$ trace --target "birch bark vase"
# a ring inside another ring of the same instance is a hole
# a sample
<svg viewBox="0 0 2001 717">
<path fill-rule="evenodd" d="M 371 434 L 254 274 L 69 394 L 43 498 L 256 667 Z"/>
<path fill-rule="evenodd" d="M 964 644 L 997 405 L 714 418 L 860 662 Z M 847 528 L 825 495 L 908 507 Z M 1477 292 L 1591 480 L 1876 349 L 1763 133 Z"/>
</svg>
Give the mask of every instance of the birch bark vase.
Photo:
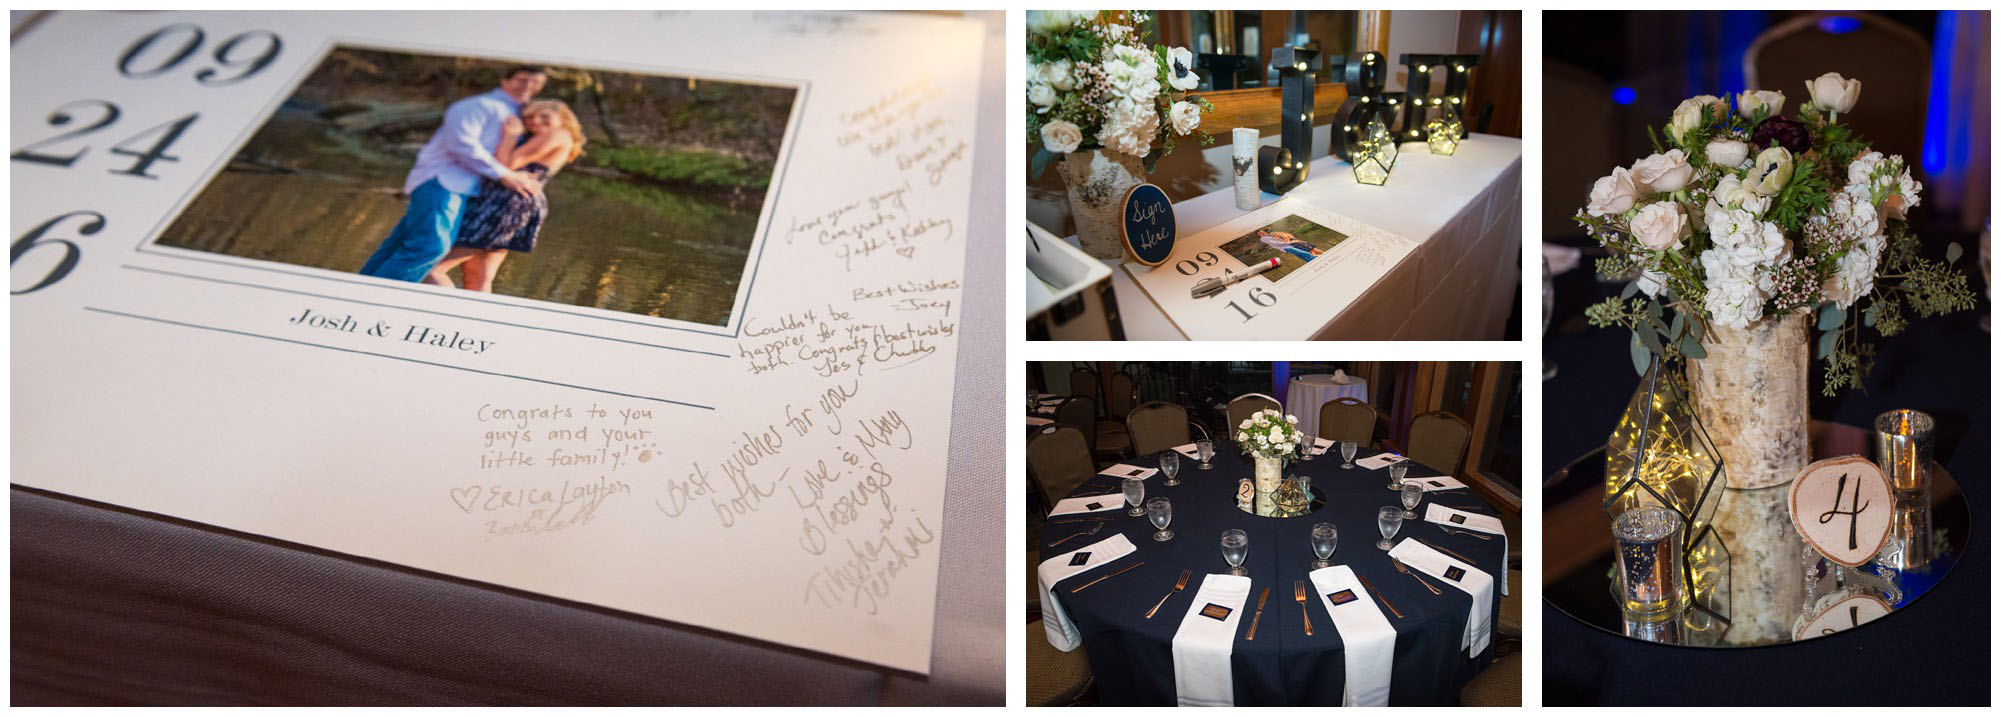
<svg viewBox="0 0 2001 717">
<path fill-rule="evenodd" d="M 1057 166 L 1066 186 L 1071 212 L 1076 223 L 1082 250 L 1091 256 L 1109 262 L 1117 262 L 1126 255 L 1120 233 L 1122 200 L 1130 188 L 1145 181 L 1145 170 L 1142 158 L 1106 149 L 1088 149 L 1065 154 Z"/>
<path fill-rule="evenodd" d="M 1807 393 L 1809 360 L 1807 315 L 1799 313 L 1761 320 L 1741 329 L 1714 327 L 1704 344 L 1706 358 L 1689 362 L 1688 370 L 1696 414 L 1722 457 L 1728 481 L 1712 522 L 1731 555 L 1730 629 L 1724 640 L 1733 644 L 1761 644 L 1786 639 L 1806 597 L 1799 555 L 1804 545 L 1789 519 L 1787 498 L 1792 480 L 1811 460 L 1807 431 L 1810 418 Z"/>
<path fill-rule="evenodd" d="M 1261 516 L 1272 516 L 1276 514 L 1277 508 L 1275 497 L 1280 485 L 1282 474 L 1282 462 L 1277 457 L 1254 456 L 1255 488 L 1256 492 L 1254 514 Z"/>
</svg>

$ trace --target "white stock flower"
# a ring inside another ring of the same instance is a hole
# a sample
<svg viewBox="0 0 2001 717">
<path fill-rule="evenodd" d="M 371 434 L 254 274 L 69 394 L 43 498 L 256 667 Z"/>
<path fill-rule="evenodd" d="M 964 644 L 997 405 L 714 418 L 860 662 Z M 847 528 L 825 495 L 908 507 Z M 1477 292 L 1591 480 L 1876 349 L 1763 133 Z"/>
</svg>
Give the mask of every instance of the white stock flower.
<svg viewBox="0 0 2001 717">
<path fill-rule="evenodd" d="M 1661 201 L 1644 206 L 1631 220 L 1630 227 L 1635 239 L 1650 249 L 1661 250 L 1680 247 L 1683 238 L 1689 235 L 1690 229 L 1686 216 L 1678 204 L 1671 201 Z"/>
<path fill-rule="evenodd" d="M 1756 216 L 1763 216 L 1769 207 L 1771 199 L 1755 192 L 1734 174 L 1727 174 L 1719 180 L 1711 192 L 1709 204 L 1704 210 L 1709 213 L 1714 213 L 1720 210 L 1742 209 Z"/>
<path fill-rule="evenodd" d="M 1145 50 L 1127 45 L 1114 45 L 1109 48 L 1109 56 L 1102 61 L 1101 67 L 1107 82 L 1114 91 L 1113 100 L 1124 100 L 1147 105 L 1149 110 L 1160 90 L 1158 64 L 1154 55 Z"/>
<path fill-rule="evenodd" d="M 1132 33 L 1132 27 L 1124 25 L 1112 24 L 1105 27 L 1104 35 L 1110 42 L 1118 42 L 1127 38 Z"/>
<path fill-rule="evenodd" d="M 1073 152 L 1080 146 L 1083 138 L 1080 127 L 1068 121 L 1057 120 L 1045 124 L 1041 130 L 1041 136 L 1045 150 L 1055 154 L 1065 154 Z"/>
<path fill-rule="evenodd" d="M 1586 210 L 1591 215 L 1601 217 L 1620 215 L 1631 209 L 1643 193 L 1628 170 L 1621 167 L 1614 169 L 1611 175 L 1598 179 L 1594 184 Z"/>
<path fill-rule="evenodd" d="M 1809 96 L 1816 106 L 1824 110 L 1840 113 L 1849 112 L 1857 103 L 1861 89 L 1860 80 L 1846 79 L 1838 73 L 1829 72 L 1805 83 Z"/>
<path fill-rule="evenodd" d="M 1107 149 L 1135 156 L 1144 156 L 1148 153 L 1159 130 L 1159 116 L 1150 104 L 1144 105 L 1127 101 L 1122 101 L 1113 104 L 1107 111 L 1104 122 L 1096 137 L 1099 143 Z"/>
<path fill-rule="evenodd" d="M 1750 145 L 1746 142 L 1724 139 L 1716 139 L 1708 143 L 1705 149 L 1706 156 L 1711 163 L 1720 166 L 1730 168 L 1741 168 L 1750 157 Z"/>
<path fill-rule="evenodd" d="M 1635 183 L 1649 191 L 1657 193 L 1671 193 L 1684 187 L 1693 176 L 1693 168 L 1687 161 L 1685 153 L 1679 149 L 1671 149 L 1664 153 L 1656 153 L 1634 163 L 1631 173 Z"/>
<path fill-rule="evenodd" d="M 1714 253 L 1748 277 L 1760 269 L 1774 266 L 1785 251 L 1786 243 L 1783 231 L 1775 224 L 1760 220 L 1745 209 L 1711 212 L 1707 218 L 1709 235 L 1715 247 L 1703 254 L 1705 262 Z"/>
<path fill-rule="evenodd" d="M 1194 90 L 1199 84 L 1200 79 L 1193 69 L 1194 59 L 1192 54 L 1186 47 L 1175 47 L 1167 49 L 1167 70 L 1168 84 L 1172 89 L 1182 91 Z"/>
<path fill-rule="evenodd" d="M 1777 195 L 1790 180 L 1794 170 L 1794 160 L 1789 150 L 1775 146 L 1760 152 L 1743 181 L 1752 187 L 1753 191 L 1764 196 Z"/>
<path fill-rule="evenodd" d="M 1735 328 L 1742 328 L 1761 318 L 1764 298 L 1753 281 L 1751 274 L 1736 267 L 1722 248 L 1704 251 L 1698 259 L 1705 270 L 1705 308 L 1714 322 L 1720 325 Z"/>
<path fill-rule="evenodd" d="M 1192 102 L 1180 101 L 1172 104 L 1169 109 L 1169 117 L 1173 128 L 1178 135 L 1188 135 L 1199 127 L 1201 120 L 1201 108 Z"/>
<path fill-rule="evenodd" d="M 1738 95 L 1738 105 L 1739 113 L 1748 120 L 1762 112 L 1764 117 L 1782 116 L 1785 99 L 1783 92 L 1767 90 L 1745 90 Z"/>
</svg>

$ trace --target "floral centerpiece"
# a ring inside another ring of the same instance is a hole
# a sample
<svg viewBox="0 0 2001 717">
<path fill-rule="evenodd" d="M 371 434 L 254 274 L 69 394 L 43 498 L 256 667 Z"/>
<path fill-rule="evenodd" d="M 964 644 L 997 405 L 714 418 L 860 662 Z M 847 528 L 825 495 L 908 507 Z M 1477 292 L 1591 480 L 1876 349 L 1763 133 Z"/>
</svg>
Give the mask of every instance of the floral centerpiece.
<svg viewBox="0 0 2001 717">
<path fill-rule="evenodd" d="M 1037 176 L 1055 160 L 1065 181 L 1083 250 L 1104 260 L 1124 256 L 1118 234 L 1119 206 L 1128 188 L 1143 181 L 1160 157 L 1173 150 L 1183 138 L 1197 137 L 1204 146 L 1215 139 L 1199 129 L 1203 113 L 1215 110 L 1207 100 L 1186 94 L 1199 84 L 1189 49 L 1146 44 L 1152 18 L 1142 11 L 1033 11 L 1028 14 L 1027 132 L 1029 142 L 1035 146 L 1030 169 Z"/>
<path fill-rule="evenodd" d="M 1266 409 L 1251 415 L 1239 424 L 1235 438 L 1240 449 L 1253 458 L 1256 496 L 1253 512 L 1258 515 L 1274 515 L 1277 511 L 1276 496 L 1281 487 L 1283 464 L 1297 456 L 1302 436 L 1295 417 L 1270 409 Z"/>
<path fill-rule="evenodd" d="M 1837 120 L 1860 100 L 1861 83 L 1830 72 L 1804 84 L 1807 98 L 1788 119 L 1782 91 L 1746 90 L 1733 99 L 1702 95 L 1683 100 L 1657 134 L 1649 128 L 1656 152 L 1597 181 L 1576 220 L 1610 252 L 1596 268 L 1605 277 L 1635 277 L 1622 294 L 1587 310 L 1592 325 L 1629 328 L 1635 368 L 1644 373 L 1655 358 L 1685 361 L 1697 416 L 1723 458 L 1728 486 L 1714 522 L 1734 557 L 1732 597 L 1739 639 L 1781 634 L 1800 603 L 1799 541 L 1786 520 L 1785 486 L 1809 460 L 1807 391 L 1809 354 L 1825 363 L 1823 389 L 1829 396 L 1843 387 L 1860 387 L 1875 353 L 1865 330 L 1887 338 L 1906 328 L 1909 313 L 1927 317 L 1974 306 L 1964 275 L 1952 269 L 1962 250 L 1949 246 L 1942 261 L 1921 257 L 1922 243 L 1907 225 L 1907 214 L 1919 206 L 1922 188 L 1900 156 L 1885 156 Z"/>
</svg>

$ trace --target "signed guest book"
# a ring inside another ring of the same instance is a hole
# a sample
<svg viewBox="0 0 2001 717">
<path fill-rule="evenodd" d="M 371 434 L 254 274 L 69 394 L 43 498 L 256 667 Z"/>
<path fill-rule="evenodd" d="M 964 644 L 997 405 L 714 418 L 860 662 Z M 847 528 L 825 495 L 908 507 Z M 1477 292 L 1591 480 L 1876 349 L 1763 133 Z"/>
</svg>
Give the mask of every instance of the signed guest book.
<svg viewBox="0 0 2001 717">
<path fill-rule="evenodd" d="M 979 24 L 938 17 L 801 13 L 495 13 L 55 13 L 18 29 L 11 51 L 12 482 L 24 486 L 925 674 L 929 672 L 981 46 Z"/>
</svg>

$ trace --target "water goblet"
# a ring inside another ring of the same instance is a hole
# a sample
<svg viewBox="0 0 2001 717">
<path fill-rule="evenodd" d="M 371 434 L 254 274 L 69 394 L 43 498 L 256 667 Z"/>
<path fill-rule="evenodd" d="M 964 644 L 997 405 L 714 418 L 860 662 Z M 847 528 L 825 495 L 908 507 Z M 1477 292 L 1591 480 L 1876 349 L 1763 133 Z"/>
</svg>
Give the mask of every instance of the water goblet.
<svg viewBox="0 0 2001 717">
<path fill-rule="evenodd" d="M 1384 539 L 1376 544 L 1379 549 L 1387 551 L 1394 546 L 1390 539 L 1398 532 L 1403 521 L 1403 512 L 1395 506 L 1380 507 L 1378 514 L 1378 526 Z"/>
<path fill-rule="evenodd" d="M 1135 517 L 1143 515 L 1144 511 L 1141 505 L 1145 495 L 1145 485 L 1143 480 L 1139 478 L 1129 477 L 1123 480 L 1121 484 L 1124 495 L 1129 507 L 1126 515 Z"/>
<path fill-rule="evenodd" d="M 1312 549 L 1318 559 L 1311 565 L 1316 569 L 1331 567 L 1331 555 L 1335 552 L 1338 536 L 1338 532 L 1334 524 L 1323 522 L 1313 525 L 1310 532 Z"/>
<path fill-rule="evenodd" d="M 1180 466 L 1180 455 L 1172 450 L 1161 453 L 1159 459 L 1159 469 L 1166 477 L 1165 486 L 1179 486 L 1178 473 Z"/>
<path fill-rule="evenodd" d="M 1226 561 L 1231 566 L 1228 572 L 1233 575 L 1240 576 L 1248 576 L 1248 571 L 1241 567 L 1247 555 L 1248 549 L 1248 535 L 1240 529 L 1231 529 L 1223 532 L 1221 538 L 1221 550 Z"/>
<path fill-rule="evenodd" d="M 1302 461 L 1312 461 L 1315 457 L 1312 452 L 1315 442 L 1315 438 L 1302 430 L 1299 435 L 1299 459 Z"/>
<path fill-rule="evenodd" d="M 1355 469 L 1354 457 L 1358 449 L 1358 444 L 1353 441 L 1341 441 L 1340 448 L 1344 461 L 1342 469 Z"/>
<path fill-rule="evenodd" d="M 1149 519 L 1158 531 L 1152 535 L 1154 541 L 1166 541 L 1174 538 L 1174 533 L 1167 529 L 1172 517 L 1170 501 L 1164 497 L 1157 497 L 1148 500 L 1145 507 Z"/>
<path fill-rule="evenodd" d="M 1414 481 L 1404 483 L 1401 489 L 1401 502 L 1405 509 L 1402 514 L 1402 518 L 1406 520 L 1414 520 L 1418 516 L 1412 511 L 1421 502 L 1424 492 L 1421 486 Z"/>
<path fill-rule="evenodd" d="M 1214 445 L 1212 441 L 1208 439 L 1204 439 L 1196 442 L 1197 452 L 1201 461 L 1200 468 L 1205 471 L 1212 469 L 1211 460 L 1214 454 Z"/>
<path fill-rule="evenodd" d="M 1394 490 L 1400 489 L 1404 481 L 1404 478 L 1408 471 L 1407 461 L 1403 460 L 1399 460 L 1391 464 L 1388 469 L 1390 480 L 1389 489 Z"/>
</svg>

